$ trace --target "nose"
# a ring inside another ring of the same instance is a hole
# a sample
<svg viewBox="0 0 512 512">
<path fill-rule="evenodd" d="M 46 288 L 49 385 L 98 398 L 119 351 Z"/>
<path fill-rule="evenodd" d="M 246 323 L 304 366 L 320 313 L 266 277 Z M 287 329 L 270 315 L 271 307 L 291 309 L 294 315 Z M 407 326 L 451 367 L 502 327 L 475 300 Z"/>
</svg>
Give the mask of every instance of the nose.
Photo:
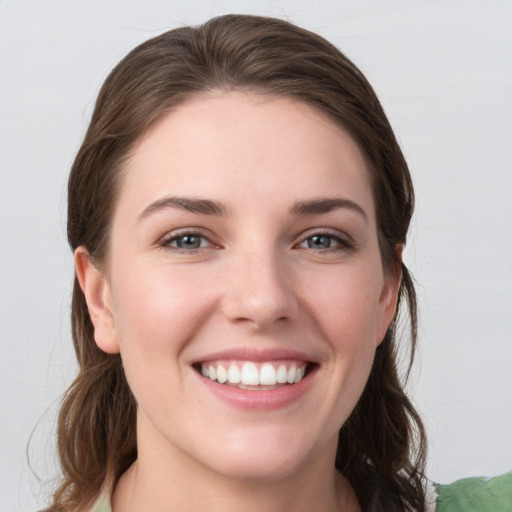
<svg viewBox="0 0 512 512">
<path fill-rule="evenodd" d="M 266 330 L 275 324 L 294 319 L 297 315 L 298 305 L 294 289 L 294 283 L 282 257 L 269 251 L 268 253 L 254 252 L 239 254 L 232 263 L 222 302 L 223 313 L 230 321 L 242 324 L 246 324 L 256 330 Z"/>
</svg>

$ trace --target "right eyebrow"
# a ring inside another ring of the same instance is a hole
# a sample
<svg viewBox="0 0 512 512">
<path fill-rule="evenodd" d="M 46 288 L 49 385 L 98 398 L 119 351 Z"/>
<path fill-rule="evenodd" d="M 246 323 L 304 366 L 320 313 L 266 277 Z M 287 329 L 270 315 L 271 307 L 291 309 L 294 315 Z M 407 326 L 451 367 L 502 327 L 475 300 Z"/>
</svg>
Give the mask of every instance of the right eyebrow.
<svg viewBox="0 0 512 512">
<path fill-rule="evenodd" d="M 156 212 L 170 208 L 176 208 L 199 214 L 209 215 L 226 216 L 227 214 L 227 207 L 222 203 L 206 199 L 169 196 L 167 196 L 153 202 L 140 213 L 139 220 L 141 220 Z"/>
</svg>

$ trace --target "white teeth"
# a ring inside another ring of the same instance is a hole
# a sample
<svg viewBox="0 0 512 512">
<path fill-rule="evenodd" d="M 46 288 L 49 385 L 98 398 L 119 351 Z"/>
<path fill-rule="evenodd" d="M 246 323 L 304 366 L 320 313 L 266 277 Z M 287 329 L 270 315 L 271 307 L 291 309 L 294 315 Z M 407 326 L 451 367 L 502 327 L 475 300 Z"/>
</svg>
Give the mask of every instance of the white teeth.
<svg viewBox="0 0 512 512">
<path fill-rule="evenodd" d="M 232 364 L 229 368 L 228 373 L 228 379 L 229 383 L 233 384 L 237 384 L 240 383 L 241 377 L 240 370 L 237 365 Z"/>
<path fill-rule="evenodd" d="M 295 365 L 292 365 L 288 371 L 287 376 L 287 381 L 290 385 L 291 384 L 295 382 L 296 371 L 296 369 Z"/>
<path fill-rule="evenodd" d="M 220 365 L 219 365 L 217 369 L 217 378 L 218 382 L 222 384 L 226 382 L 228 379 L 228 374 L 224 367 Z"/>
<path fill-rule="evenodd" d="M 248 362 L 243 364 L 241 372 L 241 383 L 245 385 L 260 385 L 259 372 L 255 364 Z"/>
<path fill-rule="evenodd" d="M 276 385 L 276 371 L 273 366 L 269 363 L 265 363 L 261 368 L 259 378 L 259 385 Z"/>
<path fill-rule="evenodd" d="M 282 384 L 286 383 L 287 381 L 287 372 L 285 364 L 281 364 L 278 369 L 276 375 L 276 382 Z"/>
<path fill-rule="evenodd" d="M 202 364 L 200 370 L 203 377 L 208 378 L 213 381 L 217 381 L 221 384 L 229 383 L 234 385 L 239 384 L 246 386 L 274 386 L 277 384 L 294 384 L 299 382 L 304 378 L 306 365 L 298 366 L 293 362 L 287 370 L 286 364 L 281 364 L 277 367 L 270 362 L 263 363 L 259 368 L 255 363 L 251 362 L 225 364 L 221 364 L 212 362 L 211 364 Z"/>
</svg>

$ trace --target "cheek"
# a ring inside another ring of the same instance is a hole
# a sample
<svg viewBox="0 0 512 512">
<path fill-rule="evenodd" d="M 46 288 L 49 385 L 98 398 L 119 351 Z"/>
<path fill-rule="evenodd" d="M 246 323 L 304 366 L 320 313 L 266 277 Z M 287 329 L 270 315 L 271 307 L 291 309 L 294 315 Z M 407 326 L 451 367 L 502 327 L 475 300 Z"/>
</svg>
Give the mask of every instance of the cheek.
<svg viewBox="0 0 512 512">
<path fill-rule="evenodd" d="M 186 391 L 185 387 L 184 366 L 180 364 L 181 355 L 190 340 L 197 335 L 198 326 L 203 325 L 211 308 L 212 298 L 206 293 L 198 293 L 198 281 L 187 272 L 170 272 L 167 266 L 132 264 L 119 265 L 112 276 L 114 308 L 117 332 L 121 355 L 127 380 L 139 406 L 151 417 L 157 414 L 167 418 Z"/>
<path fill-rule="evenodd" d="M 307 309 L 312 312 L 315 319 L 326 337 L 334 348 L 344 348 L 357 352 L 365 352 L 367 347 L 375 348 L 377 341 L 381 310 L 379 301 L 383 279 L 382 275 L 374 270 L 375 266 L 364 266 L 350 269 L 336 268 L 331 272 L 321 275 L 317 275 L 310 293 L 303 295 L 308 304 Z"/>
<path fill-rule="evenodd" d="M 362 393 L 371 370 L 378 341 L 381 310 L 379 303 L 380 292 L 383 276 L 368 266 L 350 270 L 340 269 L 323 279 L 318 276 L 314 290 L 309 296 L 308 308 L 316 325 L 321 332 L 321 337 L 327 342 L 330 353 L 330 360 L 328 364 L 328 379 L 334 389 L 338 390 L 336 397 L 337 421 L 340 425 L 346 420 Z"/>
<path fill-rule="evenodd" d="M 189 340 L 196 334 L 198 327 L 203 324 L 211 309 L 212 300 L 206 291 L 198 290 L 199 282 L 186 272 L 172 272 L 164 265 L 131 265 L 118 269 L 112 280 L 119 285 L 113 287 L 116 324 L 122 357 L 127 362 L 128 357 L 137 358 L 139 363 L 147 362 L 158 366 L 165 360 L 177 361 L 182 350 Z"/>
<path fill-rule="evenodd" d="M 328 276 L 322 277 L 317 274 L 316 285 L 307 296 L 307 304 L 304 304 L 303 311 L 309 312 L 312 332 L 317 332 L 327 348 L 324 362 L 323 375 L 328 388 L 324 402 L 330 435 L 336 436 L 339 429 L 346 421 L 355 407 L 364 389 L 372 367 L 375 355 L 379 311 L 378 302 L 379 295 L 378 290 L 379 276 L 374 272 L 356 269 L 352 271 L 345 269 L 337 269 Z"/>
</svg>

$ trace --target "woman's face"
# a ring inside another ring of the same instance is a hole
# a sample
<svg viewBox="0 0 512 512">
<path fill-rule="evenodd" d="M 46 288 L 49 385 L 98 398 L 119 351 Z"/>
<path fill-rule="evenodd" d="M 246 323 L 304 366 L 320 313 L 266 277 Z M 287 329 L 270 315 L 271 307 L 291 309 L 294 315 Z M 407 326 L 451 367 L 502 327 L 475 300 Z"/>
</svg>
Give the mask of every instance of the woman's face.
<svg viewBox="0 0 512 512">
<path fill-rule="evenodd" d="M 112 223 L 109 259 L 104 274 L 96 272 L 83 253 L 77 252 L 77 269 L 88 299 L 98 345 L 107 352 L 120 351 L 129 384 L 137 402 L 139 459 L 150 453 L 183 468 L 194 467 L 237 478 L 272 479 L 311 467 L 332 467 L 338 431 L 357 403 L 367 380 L 376 350 L 394 313 L 399 276 L 384 276 L 378 247 L 374 205 L 366 165 L 359 148 L 346 132 L 308 105 L 287 99 L 232 92 L 200 96 L 183 104 L 167 116 L 138 145 L 128 163 Z"/>
</svg>

